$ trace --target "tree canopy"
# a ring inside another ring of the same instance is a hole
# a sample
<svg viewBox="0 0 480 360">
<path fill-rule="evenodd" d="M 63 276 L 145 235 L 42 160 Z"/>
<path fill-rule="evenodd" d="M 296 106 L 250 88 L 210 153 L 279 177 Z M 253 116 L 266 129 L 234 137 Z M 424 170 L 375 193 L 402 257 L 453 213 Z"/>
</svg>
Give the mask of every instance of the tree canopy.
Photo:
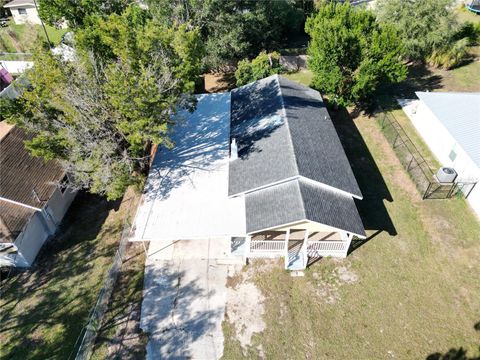
<svg viewBox="0 0 480 360">
<path fill-rule="evenodd" d="M 107 16 L 91 16 L 83 28 L 77 31 L 77 55 L 75 61 L 67 62 L 62 60 L 43 48 L 39 48 L 34 55 L 34 67 L 26 73 L 29 85 L 22 88 L 20 97 L 13 101 L 2 102 L 1 113 L 11 122 L 36 134 L 33 140 L 26 144 L 33 154 L 48 159 L 57 158 L 64 162 L 77 188 L 89 188 L 91 192 L 105 194 L 111 199 L 120 197 L 128 185 L 139 180 L 138 172 L 146 158 L 145 149 L 148 143 L 171 145 L 167 133 L 172 123 L 171 116 L 181 108 L 191 109 L 195 101 L 191 95 L 199 72 L 202 53 L 199 32 L 184 25 L 168 26 L 157 21 L 147 12 L 133 3 L 120 14 L 113 13 Z"/>
<path fill-rule="evenodd" d="M 263 50 L 273 50 L 289 36 L 300 32 L 308 6 L 311 1 L 281 0 L 245 0 L 241 1 L 235 0 L 150 0 L 146 2 L 158 18 L 170 23 L 187 23 L 199 29 L 206 48 L 206 55 L 204 63 L 209 69 L 219 69 L 240 59 L 253 56 Z"/>
<path fill-rule="evenodd" d="M 380 21 L 388 23 L 397 28 L 405 46 L 405 56 L 410 60 L 418 60 L 422 61 L 426 59 L 437 49 L 443 48 L 451 42 L 458 27 L 458 24 L 453 9 L 453 0 L 378 0 L 376 7 L 377 14 Z"/>
<path fill-rule="evenodd" d="M 392 26 L 383 25 L 376 21 L 375 15 L 369 10 L 352 7 L 348 2 L 343 4 L 337 3 L 327 3 L 319 7 L 318 13 L 307 20 L 306 31 L 312 37 L 308 49 L 309 58 L 308 65 L 314 75 L 312 84 L 314 88 L 331 96 L 333 101 L 342 105 L 347 105 L 364 101 L 381 85 L 398 82 L 406 78 L 407 70 L 401 59 L 403 49 L 401 40 Z"/>
<path fill-rule="evenodd" d="M 282 68 L 280 64 L 280 54 L 276 52 L 268 54 L 264 51 L 251 61 L 247 60 L 243 60 L 238 63 L 236 72 L 235 73 L 236 82 L 237 86 L 241 86 L 246 84 L 269 76 L 274 74 L 278 74 Z"/>
<path fill-rule="evenodd" d="M 44 21 L 53 26 L 65 20 L 68 21 L 69 27 L 74 28 L 82 27 L 86 19 L 92 15 L 99 14 L 107 16 L 113 13 L 121 14 L 133 0 L 104 0 L 100 1 L 96 0 L 80 0 L 76 1 L 66 0 L 38 0 L 39 12 L 40 16 Z"/>
</svg>

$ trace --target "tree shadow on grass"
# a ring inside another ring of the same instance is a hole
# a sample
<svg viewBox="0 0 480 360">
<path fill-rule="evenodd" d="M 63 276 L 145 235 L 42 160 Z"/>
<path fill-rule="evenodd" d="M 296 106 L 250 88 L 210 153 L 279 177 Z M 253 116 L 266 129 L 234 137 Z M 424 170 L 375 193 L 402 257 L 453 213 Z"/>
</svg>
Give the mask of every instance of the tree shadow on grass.
<svg viewBox="0 0 480 360">
<path fill-rule="evenodd" d="M 384 204 L 384 200 L 392 202 L 393 198 L 374 159 L 347 109 L 343 107 L 336 109 L 329 108 L 329 112 L 332 118 L 333 123 L 341 141 L 354 174 L 363 195 L 363 200 L 355 200 L 360 215 L 364 226 L 366 230 L 375 231 L 367 239 L 363 240 L 353 241 L 349 253 L 358 248 L 384 231 L 393 236 L 397 234 L 395 227 Z"/>
<path fill-rule="evenodd" d="M 4 286 L 2 297 L 2 327 L 0 333 L 4 340 L 2 344 L 2 359 L 66 359 L 72 351 L 76 340 L 86 322 L 90 309 L 95 302 L 100 284 L 117 246 L 122 227 L 122 222 L 104 224 L 109 212 L 119 207 L 120 201 L 109 202 L 100 197 L 89 194 L 79 193 L 70 208 L 56 236 L 43 247 L 32 268 Z"/>
<path fill-rule="evenodd" d="M 480 360 L 480 345 L 478 351 L 479 356 L 472 356 L 468 355 L 466 350 L 462 347 L 449 349 L 446 353 L 441 353 L 439 352 L 431 354 L 425 358 L 428 360 Z M 480 322 L 477 322 L 474 326 L 475 331 L 480 331 Z"/>
<path fill-rule="evenodd" d="M 140 244 L 131 242 L 127 246 L 126 257 L 122 265 L 121 271 L 115 285 L 105 318 L 96 340 L 94 352 L 98 351 L 102 355 L 99 350 L 102 345 L 107 348 L 107 353 L 115 353 L 114 359 L 137 359 L 145 357 L 146 336 L 140 328 L 140 322 L 141 304 L 143 296 L 143 289 L 145 253 L 143 248 Z"/>
<path fill-rule="evenodd" d="M 433 91 L 443 87 L 442 81 L 443 79 L 441 75 L 436 74 L 427 66 L 423 64 L 414 64 L 409 66 L 407 79 L 398 84 L 389 85 L 379 88 L 372 97 L 373 103 L 370 108 L 367 108 L 368 113 L 373 113 L 379 106 L 384 110 L 388 111 L 401 108 L 400 107 L 396 99 L 416 99 L 417 97 L 415 93 L 417 91 Z"/>
</svg>

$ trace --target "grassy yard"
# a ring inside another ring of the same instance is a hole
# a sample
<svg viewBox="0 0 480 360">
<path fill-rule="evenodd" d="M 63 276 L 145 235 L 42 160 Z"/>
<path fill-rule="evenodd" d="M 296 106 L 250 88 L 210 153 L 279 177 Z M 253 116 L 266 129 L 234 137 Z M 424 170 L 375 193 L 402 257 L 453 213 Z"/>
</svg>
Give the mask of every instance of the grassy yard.
<svg viewBox="0 0 480 360">
<path fill-rule="evenodd" d="M 79 194 L 72 205 L 65 219 L 59 236 L 44 246 L 32 269 L 2 282 L 2 295 L 0 301 L 2 320 L 2 327 L 0 331 L 1 350 L 0 357 L 4 359 L 67 359 L 73 350 L 75 342 L 87 320 L 89 312 L 95 302 L 104 276 L 111 263 L 120 238 L 124 219 L 128 211 L 132 211 L 130 204 L 137 197 L 130 191 L 121 202 L 107 202 L 101 198 L 93 195 Z"/>
<path fill-rule="evenodd" d="M 143 299 L 143 281 L 145 258 L 145 251 L 142 244 L 137 242 L 133 242 L 128 244 L 124 262 L 109 305 L 109 309 L 105 316 L 102 328 L 97 338 L 92 359 L 105 359 L 115 354 L 115 358 L 126 360 L 144 358 L 147 338 L 142 332 L 139 327 L 142 297 Z"/>
<path fill-rule="evenodd" d="M 8 27 L 0 28 L 0 52 L 14 53 L 19 52 L 27 53 L 32 52 L 39 39 L 46 42 L 46 37 L 41 25 L 29 25 L 27 24 L 17 25 L 10 21 Z M 67 29 L 57 29 L 48 25 L 46 25 L 47 32 L 51 42 L 55 45 L 59 44 L 62 36 L 69 30 Z M 1 56 L 2 60 L 5 56 Z"/>
<path fill-rule="evenodd" d="M 255 271 L 248 271 L 252 276 L 245 281 L 252 281 L 261 291 L 265 298 L 263 304 L 266 329 L 253 337 L 250 347 L 242 348 L 236 336 L 234 327 L 227 319 L 224 323 L 225 345 L 224 359 L 280 358 L 285 359 L 383 359 L 388 358 L 442 360 L 476 360 L 480 358 L 480 286 L 478 264 L 480 256 L 480 222 L 463 199 L 437 200 L 422 200 L 420 194 L 381 131 L 379 123 L 373 118 L 352 109 L 341 109 L 330 112 L 365 199 L 358 202 L 358 208 L 368 234 L 367 241 L 356 242 L 349 257 L 344 260 L 324 259 L 311 266 L 303 278 L 293 278 L 284 270 L 282 261 L 273 264 L 254 263 Z M 480 65 L 478 61 L 450 71 L 421 67 L 411 69 L 409 79 L 386 95 L 381 102 L 388 105 L 408 134 L 434 167 L 439 164 L 401 110 L 396 107 L 394 97 L 414 97 L 414 91 L 422 90 L 439 91 L 480 91 Z M 309 86 L 312 75 L 306 70 L 298 73 L 284 75 Z"/>
<path fill-rule="evenodd" d="M 261 266 L 251 280 L 260 288 L 264 296 L 266 330 L 254 337 L 251 346 L 246 350 L 241 348 L 233 333 L 231 324 L 225 323 L 225 359 L 258 358 L 258 348 L 262 349 L 265 358 L 300 359 L 425 359 L 430 356 L 452 352 L 458 356 L 447 359 L 468 359 L 472 356 L 480 356 L 480 333 L 474 329 L 480 327 L 480 286 L 478 269 L 480 224 L 462 199 L 423 201 L 415 187 L 382 134 L 377 122 L 363 115 L 353 120 L 344 109 L 332 114 L 364 196 L 358 206 L 369 237 L 367 242 L 356 243 L 357 247 L 347 259 L 340 261 L 328 259 L 320 261 L 309 268 L 304 278 L 292 278 L 283 270 L 282 261 L 270 267 Z M 466 357 L 459 356 L 465 351 Z"/>
<path fill-rule="evenodd" d="M 293 73 L 289 73 L 283 74 L 281 75 L 291 80 L 296 81 L 303 84 L 309 87 L 313 78 L 313 74 L 310 70 L 306 69 Z"/>
</svg>

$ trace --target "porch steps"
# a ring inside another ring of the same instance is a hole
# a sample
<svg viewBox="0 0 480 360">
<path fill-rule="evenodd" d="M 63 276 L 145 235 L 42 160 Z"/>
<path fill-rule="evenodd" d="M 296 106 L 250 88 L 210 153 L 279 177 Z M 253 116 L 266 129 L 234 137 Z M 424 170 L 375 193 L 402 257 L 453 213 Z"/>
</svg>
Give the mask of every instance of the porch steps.
<svg viewBox="0 0 480 360">
<path fill-rule="evenodd" d="M 232 256 L 232 257 L 217 259 L 215 259 L 216 264 L 219 265 L 244 265 L 246 264 L 246 260 L 245 257 L 236 256 Z"/>
<path fill-rule="evenodd" d="M 301 277 L 305 276 L 305 275 L 304 271 L 300 271 L 299 270 L 295 271 L 291 271 L 290 273 L 290 276 L 295 277 Z"/>
</svg>

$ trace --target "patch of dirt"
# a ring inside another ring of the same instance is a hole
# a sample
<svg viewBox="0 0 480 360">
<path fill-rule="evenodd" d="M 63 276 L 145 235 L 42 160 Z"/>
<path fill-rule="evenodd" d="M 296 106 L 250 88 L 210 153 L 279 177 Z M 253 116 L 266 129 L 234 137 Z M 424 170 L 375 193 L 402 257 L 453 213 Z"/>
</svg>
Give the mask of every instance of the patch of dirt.
<svg viewBox="0 0 480 360">
<path fill-rule="evenodd" d="M 239 272 L 227 278 L 227 291 L 226 314 L 230 322 L 234 327 L 237 339 L 245 350 L 251 345 L 252 335 L 263 332 L 266 326 L 263 317 L 265 311 L 264 306 L 265 299 L 262 293 L 251 280 L 253 276 L 265 271 L 272 266 L 270 262 L 261 260 L 261 262 L 253 261 L 257 264 L 248 266 L 243 272 Z M 257 349 L 260 358 L 263 358 L 263 349 L 260 344 Z"/>
<path fill-rule="evenodd" d="M 337 267 L 329 274 L 312 273 L 312 277 L 316 280 L 316 284 L 312 285 L 314 293 L 323 301 L 328 304 L 334 304 L 340 299 L 339 288 L 346 284 L 352 284 L 358 281 L 358 275 L 349 267 L 352 265 L 342 263 L 342 265 Z"/>
<path fill-rule="evenodd" d="M 234 86 L 235 80 L 233 73 L 225 73 L 227 74 L 222 73 L 216 74 L 208 73 L 204 75 L 204 85 L 205 91 L 211 93 L 224 92 L 230 90 Z"/>
<path fill-rule="evenodd" d="M 226 309 L 228 317 L 234 326 L 237 338 L 243 348 L 247 348 L 251 343 L 251 339 L 253 334 L 261 332 L 265 330 L 265 324 L 262 318 L 264 313 L 264 298 L 260 290 L 251 282 L 243 282 L 234 289 L 230 288 L 227 289 L 227 300 Z"/>
</svg>

